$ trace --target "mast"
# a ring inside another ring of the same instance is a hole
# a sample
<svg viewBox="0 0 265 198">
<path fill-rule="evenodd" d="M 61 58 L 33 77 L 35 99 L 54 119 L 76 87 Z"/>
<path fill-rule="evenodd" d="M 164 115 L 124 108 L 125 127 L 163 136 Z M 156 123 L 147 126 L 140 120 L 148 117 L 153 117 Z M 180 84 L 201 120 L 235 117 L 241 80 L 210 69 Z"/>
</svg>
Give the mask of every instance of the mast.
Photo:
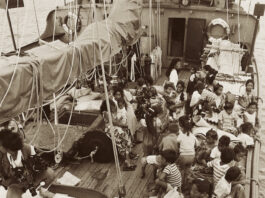
<svg viewBox="0 0 265 198">
<path fill-rule="evenodd" d="M 6 10 L 8 22 L 10 30 L 12 41 L 15 52 L 17 49 L 16 44 L 13 31 L 12 25 L 9 13 L 9 9 L 7 7 L 7 12 Z"/>
<path fill-rule="evenodd" d="M 265 4 L 261 4 L 257 3 L 256 5 L 255 3 L 254 15 L 257 16 L 256 21 L 255 27 L 254 31 L 253 36 L 251 47 L 250 54 L 250 58 L 252 58 L 254 50 L 255 43 L 257 35 L 259 24 L 260 17 L 264 15 Z"/>
</svg>

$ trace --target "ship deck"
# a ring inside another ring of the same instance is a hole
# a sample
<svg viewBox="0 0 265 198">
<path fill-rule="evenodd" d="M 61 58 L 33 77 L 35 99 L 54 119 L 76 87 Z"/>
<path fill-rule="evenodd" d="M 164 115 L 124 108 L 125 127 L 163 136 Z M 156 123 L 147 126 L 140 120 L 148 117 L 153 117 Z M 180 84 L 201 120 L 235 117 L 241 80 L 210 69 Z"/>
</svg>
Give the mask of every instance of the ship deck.
<svg viewBox="0 0 265 198">
<path fill-rule="evenodd" d="M 55 171 L 56 176 L 54 183 L 56 184 L 57 179 L 61 177 L 67 171 L 77 177 L 82 181 L 76 186 L 80 187 L 92 189 L 99 191 L 111 198 L 118 197 L 118 183 L 117 174 L 114 162 L 102 164 L 98 163 L 93 163 L 88 159 L 75 164 L 70 164 L 58 167 Z M 134 198 L 149 197 L 147 195 L 149 187 L 153 184 L 153 173 L 151 165 L 146 167 L 146 175 L 144 179 L 141 179 L 141 165 L 140 160 L 143 154 L 142 149 L 142 144 L 139 144 L 134 147 L 133 151 L 141 156 L 135 161 L 137 168 L 133 171 L 121 171 L 122 175 L 122 179 L 126 190 L 126 198 Z M 36 146 L 47 149 L 52 149 L 57 141 L 58 137 L 62 137 L 65 133 L 66 125 L 62 125 L 54 126 L 55 137 L 48 123 L 43 123 L 34 142 Z M 70 126 L 62 146 L 63 151 L 69 150 L 73 142 L 74 141 L 81 137 L 84 132 L 91 130 L 100 125 L 101 126 L 102 119 L 100 114 L 89 128 L 77 126 Z M 37 128 L 36 126 L 34 130 L 26 130 L 26 136 L 27 142 L 31 142 L 36 132 Z M 190 74 L 185 69 L 179 73 L 179 78 L 187 82 Z M 166 78 L 163 74 L 156 82 L 157 85 L 161 85 Z M 122 164 L 120 164 L 121 168 L 122 170 Z"/>
</svg>

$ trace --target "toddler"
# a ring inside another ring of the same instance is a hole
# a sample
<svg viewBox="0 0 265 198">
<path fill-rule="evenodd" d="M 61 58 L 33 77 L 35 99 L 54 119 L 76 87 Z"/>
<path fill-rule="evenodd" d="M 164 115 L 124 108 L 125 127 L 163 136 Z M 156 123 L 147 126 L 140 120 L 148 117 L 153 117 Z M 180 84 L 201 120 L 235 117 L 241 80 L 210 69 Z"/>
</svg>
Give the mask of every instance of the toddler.
<svg viewBox="0 0 265 198">
<path fill-rule="evenodd" d="M 163 152 L 163 156 L 165 159 L 167 165 L 165 167 L 162 172 L 159 176 L 159 178 L 155 180 L 156 185 L 160 187 L 167 192 L 172 189 L 176 187 L 176 188 L 180 188 L 181 186 L 182 180 L 180 172 L 176 164 L 177 156 L 176 152 L 172 150 L 167 150 Z"/>
<path fill-rule="evenodd" d="M 126 103 L 124 99 L 122 98 L 120 98 L 117 102 L 117 107 L 118 105 L 117 112 L 117 120 L 118 120 L 124 125 L 128 124 L 127 123 L 127 116 Z"/>
<path fill-rule="evenodd" d="M 211 161 L 207 163 L 207 166 L 213 168 L 213 172 L 214 186 L 216 186 L 216 185 L 219 181 L 225 174 L 227 170 L 231 167 L 231 162 L 233 162 L 235 155 L 233 149 L 229 148 L 224 148 L 226 149 L 222 149 L 221 153 L 221 157 L 219 160 L 218 158 Z"/>
<path fill-rule="evenodd" d="M 224 107 L 224 110 L 220 112 L 220 114 L 218 116 L 218 128 L 220 129 L 231 133 L 234 134 L 236 133 L 237 120 L 237 116 L 236 115 L 233 111 L 233 109 L 234 105 L 232 103 L 228 102 L 227 101 Z"/>
<path fill-rule="evenodd" d="M 250 102 L 246 110 L 243 115 L 244 124 L 246 122 L 250 122 L 252 124 L 256 131 L 258 130 L 259 126 L 259 121 L 257 115 L 257 103 L 255 102 Z"/>
<path fill-rule="evenodd" d="M 224 177 L 221 178 L 217 184 L 214 190 L 214 193 L 213 198 L 224 198 L 228 197 L 231 193 L 232 186 L 232 182 L 237 181 L 241 174 L 241 172 L 239 168 L 235 166 L 233 166 L 228 169 Z M 243 193 L 241 189 L 241 195 L 243 196 L 236 196 L 241 198 L 245 198 L 244 191 L 243 189 Z"/>
<path fill-rule="evenodd" d="M 244 123 L 240 126 L 239 131 L 238 138 L 242 144 L 244 148 L 250 147 L 254 146 L 254 138 L 253 140 L 254 133 L 254 129 L 253 125 L 249 122 L 245 122 L 247 123 Z"/>
<path fill-rule="evenodd" d="M 200 178 L 199 178 L 192 180 L 192 184 L 190 192 L 190 198 L 211 198 L 212 192 L 212 185 L 208 180 Z"/>
<path fill-rule="evenodd" d="M 219 140 L 218 145 L 212 149 L 211 153 L 210 154 L 210 158 L 213 159 L 220 159 L 221 153 L 222 150 L 229 147 L 230 142 L 230 138 L 227 136 L 223 135 Z"/>
<path fill-rule="evenodd" d="M 206 165 L 208 160 L 209 162 L 210 160 L 210 154 L 212 150 L 216 145 L 218 139 L 218 135 L 216 131 L 212 129 L 210 129 L 206 134 L 206 140 L 202 141 L 196 155 L 196 159 L 199 164 Z"/>
</svg>

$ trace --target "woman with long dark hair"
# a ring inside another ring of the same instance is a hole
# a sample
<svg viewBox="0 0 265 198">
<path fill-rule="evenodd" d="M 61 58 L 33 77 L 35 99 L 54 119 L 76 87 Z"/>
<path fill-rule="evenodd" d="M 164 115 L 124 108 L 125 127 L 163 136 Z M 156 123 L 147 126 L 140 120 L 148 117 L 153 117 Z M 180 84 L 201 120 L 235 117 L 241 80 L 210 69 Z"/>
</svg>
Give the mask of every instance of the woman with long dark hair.
<svg viewBox="0 0 265 198">
<path fill-rule="evenodd" d="M 178 76 L 178 70 L 180 69 L 181 65 L 181 60 L 177 58 L 176 58 L 172 60 L 170 65 L 167 71 L 166 70 L 166 75 L 169 79 L 170 82 L 174 83 L 175 87 L 179 79 Z"/>
<path fill-rule="evenodd" d="M 4 129 L 0 131 L 0 151 L 2 155 L 0 161 L 0 172 L 1 184 L 7 188 L 7 198 L 21 198 L 24 192 L 29 189 L 34 189 L 43 181 L 45 182 L 45 186 L 47 186 L 53 181 L 54 177 L 54 171 L 50 168 L 42 168 L 37 172 L 32 173 L 32 175 L 28 175 L 29 170 L 27 170 L 27 174 L 23 174 L 25 168 L 27 168 L 26 164 L 30 163 L 34 168 L 35 171 L 39 165 L 32 164 L 32 161 L 29 162 L 30 158 L 36 154 L 34 147 L 30 145 L 24 143 L 19 133 L 15 133 L 8 129 Z M 21 170 L 20 172 L 27 181 L 22 180 L 17 171 Z M 31 178 L 29 181 L 28 177 Z"/>
<path fill-rule="evenodd" d="M 125 170 L 134 170 L 136 166 L 131 164 L 130 156 L 132 147 L 132 138 L 129 130 L 127 126 L 127 123 L 124 123 L 119 120 L 117 116 L 117 107 L 114 101 L 113 100 L 109 100 L 111 113 L 113 125 L 114 126 L 113 130 L 115 138 L 117 149 L 119 154 L 125 161 L 124 171 Z M 107 109 L 107 105 L 106 100 L 102 102 L 100 109 L 102 115 L 104 119 L 105 125 L 105 131 L 107 135 L 111 138 L 111 126 L 110 126 L 108 114 Z"/>
</svg>

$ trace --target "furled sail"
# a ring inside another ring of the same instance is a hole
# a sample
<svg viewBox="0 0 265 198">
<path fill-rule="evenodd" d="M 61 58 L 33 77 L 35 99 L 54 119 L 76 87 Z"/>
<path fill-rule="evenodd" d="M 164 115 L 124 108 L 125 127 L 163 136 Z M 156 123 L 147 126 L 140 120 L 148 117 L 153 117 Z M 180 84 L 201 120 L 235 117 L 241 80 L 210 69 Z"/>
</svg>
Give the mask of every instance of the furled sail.
<svg viewBox="0 0 265 198">
<path fill-rule="evenodd" d="M 141 27 L 140 23 L 141 5 L 138 0 L 120 0 L 115 3 L 109 16 L 106 20 L 91 24 L 84 30 L 73 44 L 59 50 L 47 46 L 36 49 L 34 55 L 30 55 L 22 57 L 10 56 L 12 57 L 0 57 L 0 123 L 8 119 L 16 116 L 25 111 L 31 107 L 36 107 L 37 101 L 40 105 L 44 99 L 51 99 L 52 94 L 64 87 L 65 83 L 77 77 L 82 73 L 100 64 L 102 58 L 104 63 L 110 59 L 110 58 L 121 50 L 122 45 L 132 45 L 137 41 L 140 35 L 140 31 Z M 99 47 L 101 47 L 102 55 L 100 53 Z"/>
</svg>

